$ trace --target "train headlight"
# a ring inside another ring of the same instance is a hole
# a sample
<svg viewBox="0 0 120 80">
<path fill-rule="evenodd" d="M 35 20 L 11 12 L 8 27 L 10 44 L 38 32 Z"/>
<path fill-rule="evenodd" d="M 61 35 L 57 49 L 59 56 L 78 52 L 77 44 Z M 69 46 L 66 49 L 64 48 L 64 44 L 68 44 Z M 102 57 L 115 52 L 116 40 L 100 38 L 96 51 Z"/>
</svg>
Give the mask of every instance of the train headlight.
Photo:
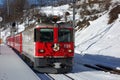
<svg viewBox="0 0 120 80">
<path fill-rule="evenodd" d="M 71 53 L 72 51 L 73 50 L 69 49 L 68 52 Z"/>
<path fill-rule="evenodd" d="M 42 49 L 39 49 L 40 54 L 41 53 L 42 53 L 46 52 Z"/>
</svg>

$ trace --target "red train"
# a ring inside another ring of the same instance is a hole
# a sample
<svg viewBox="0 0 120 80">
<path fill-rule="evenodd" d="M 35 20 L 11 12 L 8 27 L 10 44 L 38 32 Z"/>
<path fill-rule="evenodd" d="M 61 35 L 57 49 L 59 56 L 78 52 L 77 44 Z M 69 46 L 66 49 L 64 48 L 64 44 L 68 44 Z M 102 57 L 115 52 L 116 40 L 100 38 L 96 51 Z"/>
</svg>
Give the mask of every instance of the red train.
<svg viewBox="0 0 120 80">
<path fill-rule="evenodd" d="M 71 71 L 73 66 L 74 47 L 74 41 L 73 28 L 71 27 L 64 27 L 58 26 L 60 27 L 55 26 L 39 25 L 40 26 L 33 27 L 29 27 L 22 32 L 18 34 L 13 36 L 9 36 L 7 39 L 7 44 L 18 51 L 19 51 L 20 55 L 22 55 L 23 59 L 24 59 L 36 70 L 41 72 L 54 73 L 62 73 Z"/>
</svg>

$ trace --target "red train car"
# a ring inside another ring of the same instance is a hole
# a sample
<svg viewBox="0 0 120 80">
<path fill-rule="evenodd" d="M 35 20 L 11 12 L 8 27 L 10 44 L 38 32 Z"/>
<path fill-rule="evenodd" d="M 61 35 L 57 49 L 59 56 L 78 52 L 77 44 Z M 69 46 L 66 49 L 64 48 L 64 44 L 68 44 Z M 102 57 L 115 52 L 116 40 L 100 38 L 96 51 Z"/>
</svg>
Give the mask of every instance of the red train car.
<svg viewBox="0 0 120 80">
<path fill-rule="evenodd" d="M 39 26 L 26 29 L 26 30 L 21 33 L 16 35 L 13 37 L 8 37 L 7 40 L 8 45 L 9 45 L 15 49 L 19 51 L 26 61 L 27 60 L 30 64 L 32 67 L 38 71 L 42 72 L 55 73 L 62 73 L 71 71 L 73 66 L 74 47 L 74 41 L 73 28 L 71 27 L 60 27 L 55 26 L 39 25 Z"/>
<path fill-rule="evenodd" d="M 13 36 L 9 36 L 7 39 L 7 44 L 21 53 L 22 53 L 22 33 L 20 33 L 18 34 Z"/>
</svg>

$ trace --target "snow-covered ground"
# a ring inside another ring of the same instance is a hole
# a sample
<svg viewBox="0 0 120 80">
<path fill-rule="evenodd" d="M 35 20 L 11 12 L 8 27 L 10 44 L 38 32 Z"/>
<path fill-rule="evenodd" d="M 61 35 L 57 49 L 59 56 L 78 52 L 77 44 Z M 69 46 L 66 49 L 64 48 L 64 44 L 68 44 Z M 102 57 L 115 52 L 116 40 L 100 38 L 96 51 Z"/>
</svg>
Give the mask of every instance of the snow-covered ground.
<svg viewBox="0 0 120 80">
<path fill-rule="evenodd" d="M 1 46 L 0 44 L 0 80 L 40 80 L 36 74 L 22 61 L 12 49 L 7 46 L 2 44 Z"/>
</svg>

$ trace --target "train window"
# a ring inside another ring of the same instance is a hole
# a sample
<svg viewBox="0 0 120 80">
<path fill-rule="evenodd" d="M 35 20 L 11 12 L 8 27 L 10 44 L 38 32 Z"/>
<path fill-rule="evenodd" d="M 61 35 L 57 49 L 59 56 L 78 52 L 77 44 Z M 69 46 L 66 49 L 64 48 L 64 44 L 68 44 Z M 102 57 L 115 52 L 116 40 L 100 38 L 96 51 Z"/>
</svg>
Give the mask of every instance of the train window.
<svg viewBox="0 0 120 80">
<path fill-rule="evenodd" d="M 40 29 L 40 33 L 41 37 L 40 35 L 40 41 L 47 42 L 53 42 L 53 29 Z"/>
<path fill-rule="evenodd" d="M 58 38 L 59 42 L 69 42 L 73 41 L 73 31 L 68 29 L 60 29 L 58 33 L 58 36 L 59 40 Z"/>
<path fill-rule="evenodd" d="M 36 29 L 34 29 L 34 40 L 35 42 L 40 40 L 38 38 L 37 36 L 39 36 L 39 31 Z"/>
<path fill-rule="evenodd" d="M 45 29 L 41 28 L 43 29 L 35 29 L 35 41 L 46 42 L 53 42 L 53 29 L 47 29 L 43 28 Z"/>
</svg>

